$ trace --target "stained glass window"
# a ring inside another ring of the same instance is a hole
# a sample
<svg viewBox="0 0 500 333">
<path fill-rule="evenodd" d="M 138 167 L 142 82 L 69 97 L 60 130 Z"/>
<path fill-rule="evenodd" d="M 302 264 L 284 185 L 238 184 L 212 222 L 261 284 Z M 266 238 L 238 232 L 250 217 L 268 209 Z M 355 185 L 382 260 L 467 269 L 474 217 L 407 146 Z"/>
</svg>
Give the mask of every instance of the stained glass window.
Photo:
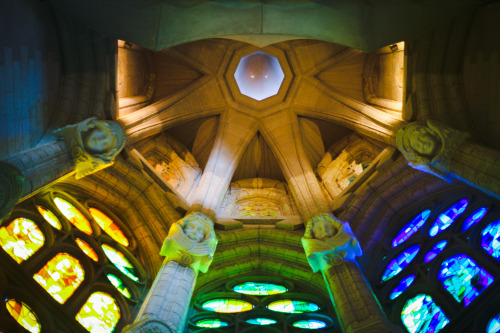
<svg viewBox="0 0 500 333">
<path fill-rule="evenodd" d="M 402 228 L 398 234 L 392 241 L 392 247 L 396 247 L 404 242 L 417 232 L 425 223 L 431 212 L 431 209 L 426 209 L 416 216 L 408 223 Z"/>
<path fill-rule="evenodd" d="M 225 327 L 229 325 L 226 321 L 223 321 L 217 318 L 212 318 L 208 319 L 205 319 L 199 320 L 196 322 L 196 326 L 206 328 L 210 328 Z"/>
<path fill-rule="evenodd" d="M 429 230 L 429 236 L 433 237 L 442 231 L 446 229 L 454 222 L 456 218 L 464 212 L 468 204 L 468 199 L 462 199 L 454 204 L 445 211 L 438 216 L 432 225 Z"/>
<path fill-rule="evenodd" d="M 127 298 L 131 299 L 131 294 L 128 288 L 123 282 L 121 279 L 116 276 L 112 274 L 107 274 L 107 277 L 108 279 L 112 284 L 121 294 Z"/>
<path fill-rule="evenodd" d="M 120 317 L 120 310 L 114 298 L 107 294 L 102 292 L 93 292 L 75 317 L 77 321 L 91 333 L 105 333 L 112 332 Z"/>
<path fill-rule="evenodd" d="M 415 275 L 410 275 L 401 280 L 397 287 L 393 289 L 389 296 L 390 299 L 392 300 L 396 298 L 403 292 L 412 284 L 415 279 Z"/>
<path fill-rule="evenodd" d="M 431 261 L 446 247 L 447 243 L 446 239 L 435 244 L 431 250 L 427 253 L 425 254 L 424 258 L 424 262 L 427 263 Z"/>
<path fill-rule="evenodd" d="M 254 282 L 244 282 L 246 283 L 239 284 L 233 287 L 234 291 L 239 293 L 251 295 L 256 295 L 260 296 L 267 295 L 271 295 L 283 293 L 287 291 L 287 288 L 281 285 L 274 284 L 270 283 Z"/>
<path fill-rule="evenodd" d="M 401 315 L 401 319 L 405 327 L 410 333 L 423 332 L 437 332 L 449 323 L 449 320 L 441 309 L 441 308 L 436 305 L 431 296 L 423 294 L 420 294 L 408 300 L 403 307 Z"/>
<path fill-rule="evenodd" d="M 319 310 L 319 306 L 313 303 L 308 301 L 300 300 L 283 299 L 272 302 L 267 306 L 270 310 L 279 312 L 288 313 L 296 313 L 313 312 Z"/>
<path fill-rule="evenodd" d="M 112 238 L 120 244 L 124 246 L 129 246 L 129 241 L 125 236 L 122 231 L 114 221 L 109 217 L 105 214 L 99 210 L 95 208 L 89 208 L 90 213 L 99 226 Z"/>
<path fill-rule="evenodd" d="M 260 325 L 264 326 L 267 325 L 271 325 L 277 323 L 277 321 L 273 319 L 267 318 L 258 317 L 256 318 L 247 319 L 246 322 L 253 325 Z"/>
<path fill-rule="evenodd" d="M 41 330 L 41 326 L 34 312 L 23 302 L 19 302 L 14 299 L 9 299 L 6 303 L 6 307 L 11 316 L 24 328 L 28 331 L 32 333 L 39 333 Z"/>
<path fill-rule="evenodd" d="M 474 299 L 494 281 L 493 276 L 488 273 L 487 271 L 480 267 L 469 257 L 463 254 L 459 254 L 453 256 L 442 262 L 440 270 L 438 274 L 438 278 L 442 283 L 444 287 L 458 302 L 463 303 L 464 306 L 468 306 L 471 302 Z"/>
<path fill-rule="evenodd" d="M 48 223 L 53 227 L 58 230 L 62 230 L 62 226 L 59 220 L 52 211 L 49 210 L 43 207 L 44 206 L 37 205 L 37 208 L 39 212 Z"/>
<path fill-rule="evenodd" d="M 387 265 L 386 269 L 383 274 L 381 281 L 384 282 L 388 280 L 401 272 L 416 256 L 420 249 L 420 245 L 414 245 L 404 251 Z"/>
<path fill-rule="evenodd" d="M 5 227 L 0 227 L 0 246 L 18 263 L 20 263 L 27 259 L 43 246 L 45 238 L 37 224 L 30 220 L 25 218 L 17 218 Z"/>
<path fill-rule="evenodd" d="M 204 302 L 202 306 L 203 309 L 216 312 L 223 313 L 234 313 L 248 311 L 253 309 L 253 305 L 246 301 L 238 299 L 224 298 L 219 298 Z"/>
<path fill-rule="evenodd" d="M 312 319 L 308 319 L 310 320 L 300 320 L 293 323 L 293 326 L 298 328 L 311 329 L 320 329 L 325 327 L 328 325 L 324 322 L 319 320 Z"/>
<path fill-rule="evenodd" d="M 489 321 L 487 327 L 486 333 L 495 333 L 500 332 L 500 314 L 498 314 Z"/>
<path fill-rule="evenodd" d="M 59 197 L 55 197 L 54 202 L 63 215 L 65 216 L 67 220 L 80 230 L 85 233 L 89 235 L 93 233 L 91 226 L 89 222 L 85 217 L 82 212 L 81 212 L 69 202 Z"/>
<path fill-rule="evenodd" d="M 88 243 L 79 238 L 76 238 L 75 241 L 81 250 L 89 257 L 96 262 L 98 262 L 98 255 Z"/>
<path fill-rule="evenodd" d="M 104 250 L 105 254 L 108 258 L 121 272 L 134 281 L 139 281 L 139 278 L 135 268 L 134 267 L 125 256 L 124 254 L 110 246 L 106 244 L 102 244 L 102 249 Z"/>
<path fill-rule="evenodd" d="M 462 226 L 462 231 L 464 232 L 476 224 L 485 216 L 487 212 L 487 208 L 486 207 L 482 207 L 471 214 L 465 221 Z"/>
<path fill-rule="evenodd" d="M 33 276 L 34 280 L 38 282 L 55 300 L 62 304 L 68 299 L 82 282 L 84 279 L 84 271 L 79 261 L 75 258 L 67 253 L 58 253 L 55 257 L 50 260 L 40 271 Z"/>
<path fill-rule="evenodd" d="M 500 219 L 488 225 L 482 232 L 481 235 L 481 245 L 483 249 L 487 251 L 487 253 L 498 260 L 500 260 Z"/>
</svg>

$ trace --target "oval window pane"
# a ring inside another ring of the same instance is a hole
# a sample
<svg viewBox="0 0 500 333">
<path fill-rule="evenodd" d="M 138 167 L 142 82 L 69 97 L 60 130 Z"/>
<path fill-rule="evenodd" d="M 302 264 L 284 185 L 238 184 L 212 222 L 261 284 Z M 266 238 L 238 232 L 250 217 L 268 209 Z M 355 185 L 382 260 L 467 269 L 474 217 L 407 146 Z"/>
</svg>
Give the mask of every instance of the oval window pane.
<svg viewBox="0 0 500 333">
<path fill-rule="evenodd" d="M 34 312 L 23 302 L 19 302 L 14 299 L 9 299 L 6 303 L 6 307 L 9 313 L 23 328 L 32 333 L 39 333 L 41 330 L 41 326 Z"/>
<path fill-rule="evenodd" d="M 478 223 L 486 214 L 487 213 L 487 209 L 486 207 L 482 207 L 474 212 L 467 218 L 463 224 L 462 229 L 463 233 L 464 232 L 469 229 L 474 225 Z"/>
<path fill-rule="evenodd" d="M 38 205 L 37 204 L 37 209 L 44 219 L 53 227 L 58 230 L 62 230 L 62 226 L 59 220 L 52 211 L 49 210 L 42 206 Z"/>
<path fill-rule="evenodd" d="M 308 319 L 310 320 L 300 320 L 293 323 L 293 327 L 308 329 L 321 329 L 327 326 L 328 325 L 324 322 L 319 320 L 312 319 Z"/>
<path fill-rule="evenodd" d="M 228 323 L 217 318 L 209 318 L 211 319 L 206 319 L 198 320 L 195 325 L 198 327 L 209 328 L 226 327 L 230 325 Z"/>
<path fill-rule="evenodd" d="M 120 317 L 120 311 L 115 299 L 106 293 L 100 292 L 94 292 L 82 307 L 75 317 L 78 322 L 90 332 L 95 333 L 105 333 L 112 332 Z"/>
<path fill-rule="evenodd" d="M 45 239 L 44 235 L 36 223 L 26 218 L 17 218 L 10 223 L 5 227 L 0 227 L 0 245 L 5 252 L 6 252 L 19 264 L 30 257 L 43 246 Z"/>
<path fill-rule="evenodd" d="M 423 332 L 438 332 L 449 323 L 449 319 L 445 315 L 441 308 L 436 305 L 431 296 L 423 294 L 420 294 L 406 301 L 401 313 L 401 319 L 405 327 L 410 333 Z"/>
<path fill-rule="evenodd" d="M 83 232 L 91 236 L 93 232 L 89 221 L 85 217 L 81 211 L 80 211 L 73 205 L 67 201 L 59 197 L 55 197 L 54 202 L 60 211 L 70 223 Z"/>
<path fill-rule="evenodd" d="M 67 253 L 58 253 L 55 257 L 50 260 L 40 271 L 33 276 L 34 280 L 38 282 L 55 300 L 62 304 L 69 298 L 83 281 L 84 279 L 84 271 L 79 261 L 75 258 Z"/>
<path fill-rule="evenodd" d="M 129 246 L 129 241 L 125 236 L 122 231 L 114 221 L 100 210 L 91 207 L 89 210 L 92 216 L 99 226 L 112 238 L 120 244 L 124 246 Z"/>
<path fill-rule="evenodd" d="M 276 324 L 277 322 L 276 320 L 268 318 L 264 318 L 258 317 L 259 318 L 255 318 L 247 319 L 246 322 L 253 325 L 263 325 L 261 326 Z"/>
<path fill-rule="evenodd" d="M 500 314 L 498 314 L 489 321 L 487 327 L 486 333 L 495 333 L 500 332 Z"/>
<path fill-rule="evenodd" d="M 382 277 L 381 282 L 385 282 L 401 272 L 404 268 L 410 264 L 420 250 L 420 245 L 414 245 L 403 252 L 389 263 L 386 268 L 384 272 Z"/>
<path fill-rule="evenodd" d="M 135 268 L 134 267 L 125 256 L 124 254 L 110 246 L 106 244 L 102 244 L 101 246 L 109 260 L 124 274 L 128 277 L 134 281 L 139 281 L 139 278 Z"/>
<path fill-rule="evenodd" d="M 131 299 L 131 294 L 128 288 L 123 282 L 121 279 L 116 276 L 112 274 L 107 274 L 107 277 L 108 279 L 111 283 L 121 294 L 127 298 Z"/>
<path fill-rule="evenodd" d="M 415 279 L 415 275 L 410 275 L 400 281 L 397 287 L 393 289 L 389 296 L 390 299 L 392 300 L 396 298 L 400 295 L 413 283 Z"/>
<path fill-rule="evenodd" d="M 500 261 L 500 220 L 497 220 L 484 228 L 481 234 L 481 247 L 490 255 L 496 259 Z"/>
<path fill-rule="evenodd" d="M 298 313 L 313 312 L 319 310 L 319 306 L 311 302 L 303 300 L 282 299 L 272 302 L 267 306 L 270 310 L 278 312 L 287 313 Z"/>
<path fill-rule="evenodd" d="M 468 199 L 462 199 L 454 204 L 445 211 L 438 216 L 432 225 L 429 230 L 429 236 L 433 237 L 444 230 L 448 228 L 455 220 L 459 216 L 464 212 L 468 204 Z"/>
<path fill-rule="evenodd" d="M 79 238 L 76 238 L 75 241 L 79 247 L 87 256 L 93 260 L 93 261 L 98 262 L 98 256 L 96 252 L 94 250 L 88 243 L 83 240 Z"/>
<path fill-rule="evenodd" d="M 287 288 L 281 285 L 274 284 L 270 283 L 258 282 L 244 282 L 246 283 L 239 284 L 233 287 L 233 290 L 236 292 L 249 295 L 259 295 L 257 296 L 271 295 L 283 293 L 287 291 Z"/>
<path fill-rule="evenodd" d="M 207 301 L 203 303 L 202 308 L 206 310 L 211 311 L 222 313 L 232 313 L 243 312 L 248 311 L 253 309 L 253 305 L 246 301 L 238 299 L 224 298 L 218 298 L 220 299 L 215 299 Z"/>
<path fill-rule="evenodd" d="M 431 212 L 431 209 L 426 209 L 419 214 L 415 217 L 401 229 L 397 236 L 392 240 L 392 246 L 395 247 L 403 243 L 407 240 L 419 230 L 425 223 Z"/>
<path fill-rule="evenodd" d="M 446 239 L 435 244 L 431 250 L 425 254 L 424 259 L 424 263 L 427 263 L 431 261 L 446 247 L 447 243 Z"/>
</svg>

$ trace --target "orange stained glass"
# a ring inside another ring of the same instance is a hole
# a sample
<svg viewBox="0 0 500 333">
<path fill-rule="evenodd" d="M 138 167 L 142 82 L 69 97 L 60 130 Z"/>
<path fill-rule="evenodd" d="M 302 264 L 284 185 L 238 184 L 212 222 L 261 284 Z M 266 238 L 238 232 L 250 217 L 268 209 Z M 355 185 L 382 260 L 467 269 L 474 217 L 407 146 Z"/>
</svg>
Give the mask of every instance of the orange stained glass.
<svg viewBox="0 0 500 333">
<path fill-rule="evenodd" d="M 39 333 L 41 330 L 41 326 L 34 312 L 23 302 L 19 302 L 14 299 L 9 299 L 6 303 L 6 307 L 11 316 L 24 328 L 28 331 L 32 333 Z"/>
<path fill-rule="evenodd" d="M 113 220 L 101 211 L 95 208 L 89 208 L 89 210 L 94 219 L 101 228 L 112 238 L 119 243 L 124 246 L 128 246 L 129 242 L 117 224 L 113 222 Z"/>
<path fill-rule="evenodd" d="M 43 217 L 50 225 L 58 230 L 62 230 L 62 226 L 59 220 L 52 211 L 49 210 L 43 207 L 44 206 L 37 205 L 37 208 L 39 212 Z"/>
<path fill-rule="evenodd" d="M 26 218 L 17 218 L 5 227 L 0 227 L 0 246 L 18 263 L 20 263 L 27 259 L 43 246 L 45 239 L 44 235 L 36 223 Z"/>
<path fill-rule="evenodd" d="M 120 311 L 115 299 L 108 294 L 103 292 L 94 292 L 82 307 L 75 317 L 77 321 L 91 333 L 103 333 L 112 332 L 120 317 Z"/>
<path fill-rule="evenodd" d="M 55 257 L 50 260 L 40 271 L 33 276 L 34 280 L 38 282 L 55 300 L 62 304 L 69 298 L 82 282 L 84 279 L 84 271 L 79 261 L 68 253 L 58 253 Z"/>
<path fill-rule="evenodd" d="M 79 238 L 76 238 L 75 241 L 81 250 L 89 257 L 96 262 L 98 262 L 98 256 L 96 252 L 94 250 L 88 243 L 83 240 Z"/>
<path fill-rule="evenodd" d="M 73 205 L 67 201 L 58 197 L 54 197 L 54 201 L 56 205 L 61 212 L 73 225 L 86 234 L 91 235 L 93 232 L 90 224 L 81 211 L 80 211 Z"/>
</svg>

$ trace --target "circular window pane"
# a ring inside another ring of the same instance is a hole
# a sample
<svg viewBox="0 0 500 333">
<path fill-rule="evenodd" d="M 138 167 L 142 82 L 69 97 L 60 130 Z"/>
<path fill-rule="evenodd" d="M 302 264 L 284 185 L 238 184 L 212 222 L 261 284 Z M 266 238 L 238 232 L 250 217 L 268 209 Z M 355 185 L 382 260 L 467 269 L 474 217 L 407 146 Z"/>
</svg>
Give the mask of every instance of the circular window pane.
<svg viewBox="0 0 500 333">
<path fill-rule="evenodd" d="M 270 283 L 254 282 L 244 282 L 246 283 L 239 284 L 233 287 L 234 291 L 239 293 L 251 295 L 259 295 L 257 296 L 271 295 L 283 293 L 287 291 L 287 288 L 281 285 L 274 284 Z"/>
<path fill-rule="evenodd" d="M 389 296 L 390 299 L 392 300 L 396 298 L 402 293 L 412 284 L 415 279 L 415 275 L 410 275 L 405 278 L 401 280 L 397 287 L 393 289 Z"/>
<path fill-rule="evenodd" d="M 202 304 L 202 308 L 206 310 L 211 311 L 222 313 L 232 313 L 243 312 L 248 311 L 253 309 L 253 305 L 246 301 L 238 299 L 224 298 L 217 298 L 219 299 L 214 299 L 207 301 Z"/>
<path fill-rule="evenodd" d="M 318 305 L 308 301 L 302 300 L 283 299 L 272 302 L 267 306 L 270 310 L 279 312 L 288 313 L 296 313 L 313 312 L 319 310 L 320 307 Z"/>
<path fill-rule="evenodd" d="M 60 211 L 66 218 L 70 223 L 83 232 L 91 236 L 93 233 L 91 226 L 89 222 L 85 217 L 82 212 L 81 212 L 73 205 L 67 201 L 59 197 L 55 197 L 54 202 Z"/>
<path fill-rule="evenodd" d="M 96 252 L 94 250 L 88 243 L 83 240 L 79 238 L 75 238 L 75 241 L 79 247 L 87 256 L 93 260 L 93 261 L 98 262 L 98 256 Z"/>
<path fill-rule="evenodd" d="M 107 274 L 107 277 L 108 279 L 112 284 L 121 294 L 127 298 L 131 299 L 131 294 L 128 288 L 121 279 L 116 276 L 112 274 Z"/>
<path fill-rule="evenodd" d="M 277 322 L 276 320 L 268 318 L 256 317 L 258 318 L 255 318 L 247 319 L 246 322 L 253 325 L 263 325 L 261 326 L 276 324 Z"/>
<path fill-rule="evenodd" d="M 92 216 L 98 225 L 112 238 L 120 244 L 124 246 L 129 246 L 129 241 L 125 236 L 122 231 L 114 221 L 100 210 L 91 207 L 89 210 Z"/>
<path fill-rule="evenodd" d="M 487 212 L 487 208 L 485 207 L 481 207 L 483 208 L 478 209 L 467 218 L 462 227 L 462 231 L 464 232 L 469 229 L 474 225 L 478 223 L 486 214 Z"/>
<path fill-rule="evenodd" d="M 468 204 L 468 199 L 462 199 L 450 207 L 444 212 L 439 215 L 434 222 L 429 230 L 429 236 L 433 237 L 444 230 L 448 228 L 455 220 L 459 216 L 464 212 Z"/>
<path fill-rule="evenodd" d="M 217 318 L 211 318 L 207 319 L 203 319 L 196 322 L 196 326 L 206 328 L 212 328 L 225 327 L 229 325 L 228 323 Z"/>
<path fill-rule="evenodd" d="M 41 326 L 34 312 L 23 302 L 19 302 L 14 299 L 9 299 L 6 303 L 6 307 L 11 316 L 24 328 L 28 331 L 32 333 L 39 333 L 41 330 Z"/>
<path fill-rule="evenodd" d="M 128 277 L 134 281 L 139 281 L 139 278 L 135 268 L 134 267 L 125 256 L 124 254 L 110 246 L 106 244 L 102 244 L 101 246 L 109 260 L 124 274 Z"/>
<path fill-rule="evenodd" d="M 48 223 L 53 227 L 58 230 L 62 230 L 62 226 L 59 220 L 52 211 L 48 210 L 42 206 L 38 205 L 36 206 L 39 212 Z"/>
<path fill-rule="evenodd" d="M 497 220 L 484 228 L 481 234 L 481 247 L 490 255 L 500 261 L 500 220 Z"/>
<path fill-rule="evenodd" d="M 414 245 L 403 252 L 389 263 L 386 268 L 383 274 L 381 281 L 384 282 L 390 279 L 401 272 L 416 256 L 420 249 L 420 245 Z"/>
<path fill-rule="evenodd" d="M 425 223 L 431 212 L 431 209 L 426 209 L 419 214 L 415 217 L 401 229 L 397 236 L 392 240 L 392 246 L 395 247 L 403 243 L 407 240 L 419 230 Z"/>
<path fill-rule="evenodd" d="M 424 263 L 427 263 L 431 261 L 446 247 L 447 243 L 446 239 L 435 244 L 431 250 L 425 254 L 424 259 Z"/>
<path fill-rule="evenodd" d="M 500 314 L 498 314 L 489 321 L 487 327 L 486 333 L 495 333 L 500 332 Z"/>
<path fill-rule="evenodd" d="M 328 325 L 324 322 L 319 320 L 314 319 L 311 319 L 307 320 L 300 320 L 293 323 L 293 326 L 298 328 L 311 329 L 321 329 L 327 326 Z"/>
</svg>

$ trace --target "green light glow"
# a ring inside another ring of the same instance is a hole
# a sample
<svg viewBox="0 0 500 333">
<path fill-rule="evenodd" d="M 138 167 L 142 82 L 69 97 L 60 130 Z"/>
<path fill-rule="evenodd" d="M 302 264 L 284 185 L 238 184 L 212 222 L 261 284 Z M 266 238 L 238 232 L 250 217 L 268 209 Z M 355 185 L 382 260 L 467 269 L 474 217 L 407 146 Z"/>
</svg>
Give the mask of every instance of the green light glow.
<svg viewBox="0 0 500 333">
<path fill-rule="evenodd" d="M 102 244 L 102 249 L 104 250 L 105 254 L 108 258 L 121 272 L 134 281 L 139 281 L 139 278 L 134 267 L 126 258 L 123 253 L 122 253 L 117 250 L 106 244 Z"/>
<path fill-rule="evenodd" d="M 236 292 L 249 295 L 256 295 L 261 296 L 278 294 L 286 292 L 287 288 L 283 286 L 269 283 L 253 282 L 244 282 L 246 283 L 239 284 L 233 287 L 233 290 Z"/>
<path fill-rule="evenodd" d="M 217 298 L 219 299 L 214 299 L 207 301 L 203 303 L 202 308 L 206 310 L 222 313 L 234 313 L 248 311 L 253 309 L 253 305 L 251 303 L 241 300 L 237 299 L 223 298 Z"/>
<path fill-rule="evenodd" d="M 266 318 L 262 318 L 258 317 L 260 318 L 252 318 L 245 321 L 248 323 L 254 325 L 260 325 L 262 326 L 267 325 L 271 325 L 277 323 L 277 321 L 272 319 Z"/>
<path fill-rule="evenodd" d="M 229 325 L 228 323 L 219 319 L 215 318 L 211 318 L 209 319 L 203 319 L 196 322 L 196 326 L 206 328 L 210 328 L 225 327 Z"/>
<path fill-rule="evenodd" d="M 319 329 L 323 328 L 327 326 L 325 322 L 318 320 L 308 319 L 310 320 L 300 320 L 293 323 L 293 326 L 298 328 L 313 329 Z"/>
<path fill-rule="evenodd" d="M 284 299 L 272 302 L 267 306 L 270 310 L 279 312 L 288 313 L 296 313 L 313 312 L 319 310 L 319 306 L 311 302 L 300 300 Z"/>
<path fill-rule="evenodd" d="M 124 285 L 123 281 L 116 276 L 112 274 L 107 274 L 107 277 L 108 279 L 115 288 L 117 288 L 118 291 L 127 298 L 131 299 L 131 294 L 129 290 L 125 284 Z"/>
</svg>

